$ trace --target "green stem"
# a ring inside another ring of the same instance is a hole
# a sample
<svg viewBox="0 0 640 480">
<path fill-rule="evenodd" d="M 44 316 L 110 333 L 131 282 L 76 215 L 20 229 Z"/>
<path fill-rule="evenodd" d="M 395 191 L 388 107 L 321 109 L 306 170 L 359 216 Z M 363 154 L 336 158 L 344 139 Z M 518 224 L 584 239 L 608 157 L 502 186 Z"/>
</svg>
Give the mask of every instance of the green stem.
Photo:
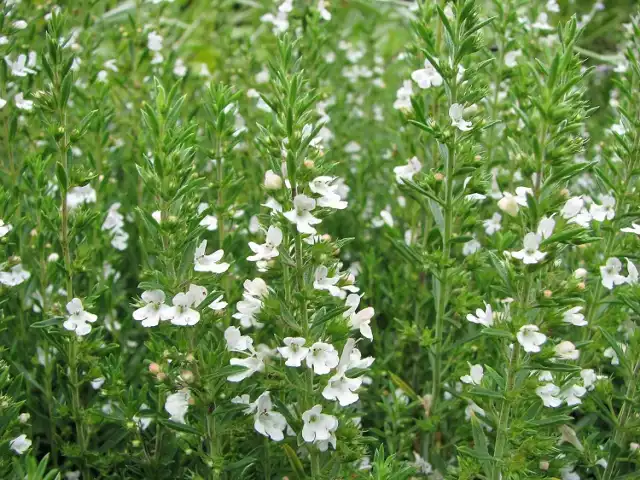
<svg viewBox="0 0 640 480">
<path fill-rule="evenodd" d="M 513 389 L 515 375 L 519 358 L 520 350 L 520 345 L 516 342 L 514 342 L 508 365 L 506 378 L 505 391 L 500 410 L 497 428 L 497 432 L 494 453 L 494 464 L 493 466 L 491 480 L 498 480 L 502 478 L 500 463 L 504 455 L 505 451 L 507 436 L 511 410 L 511 401 L 508 397 L 509 392 Z"/>
<path fill-rule="evenodd" d="M 627 433 L 625 429 L 626 425 L 634 410 L 634 406 L 636 399 L 637 376 L 640 371 L 640 360 L 637 361 L 628 381 L 625 399 L 619 413 L 612 444 L 609 453 L 607 461 L 607 466 L 602 477 L 603 480 L 612 480 L 615 474 L 618 454 L 618 450 L 614 448 L 616 445 L 622 448 L 626 448 L 626 444 Z"/>
<path fill-rule="evenodd" d="M 85 435 L 85 427 L 83 421 L 83 415 L 80 397 L 80 385 L 78 375 L 78 341 L 76 337 L 69 339 L 69 373 L 72 390 L 72 415 L 75 421 L 77 442 L 79 446 L 82 460 L 82 466 L 83 478 L 90 478 L 89 470 L 86 462 L 87 438 Z"/>
</svg>

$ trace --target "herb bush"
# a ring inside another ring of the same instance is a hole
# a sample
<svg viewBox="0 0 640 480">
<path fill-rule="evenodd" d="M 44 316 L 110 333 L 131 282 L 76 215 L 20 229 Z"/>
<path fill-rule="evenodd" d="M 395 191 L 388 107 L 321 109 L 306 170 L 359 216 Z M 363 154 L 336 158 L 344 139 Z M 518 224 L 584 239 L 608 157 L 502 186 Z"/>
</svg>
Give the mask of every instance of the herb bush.
<svg viewBox="0 0 640 480">
<path fill-rule="evenodd" d="M 640 356 L 638 263 L 640 200 L 637 189 L 640 149 L 640 26 L 634 4 L 509 0 L 405 1 L 103 0 L 67 1 L 5 0 L 0 6 L 0 156 L 2 163 L 0 198 L 0 478 L 15 479 L 526 479 L 637 479 L 640 460 Z"/>
</svg>

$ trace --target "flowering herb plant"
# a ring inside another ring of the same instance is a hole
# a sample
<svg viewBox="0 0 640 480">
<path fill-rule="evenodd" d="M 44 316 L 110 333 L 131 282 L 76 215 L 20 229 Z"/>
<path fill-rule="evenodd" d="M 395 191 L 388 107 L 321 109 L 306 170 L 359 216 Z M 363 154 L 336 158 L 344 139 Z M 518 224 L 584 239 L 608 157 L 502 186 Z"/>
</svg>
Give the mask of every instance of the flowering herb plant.
<svg viewBox="0 0 640 480">
<path fill-rule="evenodd" d="M 0 149 L 2 165 L 0 207 L 0 478 L 37 480 L 110 478 L 271 479 L 631 479 L 640 467 L 640 289 L 638 285 L 640 114 L 640 17 L 632 5 L 558 1 L 482 0 L 280 1 L 96 0 L 89 2 L 4 1 L 0 6 Z"/>
</svg>

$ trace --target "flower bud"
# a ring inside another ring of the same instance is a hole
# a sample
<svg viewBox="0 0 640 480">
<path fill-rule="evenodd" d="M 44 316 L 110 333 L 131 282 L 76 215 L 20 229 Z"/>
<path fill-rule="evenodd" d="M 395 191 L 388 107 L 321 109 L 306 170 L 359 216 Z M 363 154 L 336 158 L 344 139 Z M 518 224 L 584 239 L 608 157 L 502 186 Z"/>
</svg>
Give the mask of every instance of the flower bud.
<svg viewBox="0 0 640 480">
<path fill-rule="evenodd" d="M 434 179 L 439 182 L 444 180 L 445 177 L 444 176 L 442 173 L 439 172 L 434 174 Z"/>
<path fill-rule="evenodd" d="M 268 190 L 278 190 L 282 188 L 282 178 L 271 170 L 266 170 L 264 178 L 264 187 Z"/>
<path fill-rule="evenodd" d="M 164 381 L 166 378 L 167 377 L 165 373 L 163 372 L 159 372 L 156 376 L 157 380 L 160 381 Z"/>
<path fill-rule="evenodd" d="M 25 424 L 29 421 L 30 417 L 30 414 L 28 413 L 23 413 L 19 415 L 18 419 L 21 424 Z"/>
<path fill-rule="evenodd" d="M 513 196 L 505 196 L 498 201 L 498 207 L 504 212 L 512 216 L 516 216 L 519 211 L 519 206 L 516 200 Z"/>
<path fill-rule="evenodd" d="M 585 290 L 586 286 L 587 285 L 583 282 L 581 282 L 577 284 L 577 288 L 580 290 Z"/>
<path fill-rule="evenodd" d="M 194 381 L 194 374 L 189 370 L 184 370 L 181 372 L 181 376 L 184 381 L 185 382 L 190 384 L 191 383 Z"/>
<path fill-rule="evenodd" d="M 568 189 L 565 188 L 560 191 L 561 196 L 568 198 L 570 195 L 570 193 Z"/>
<path fill-rule="evenodd" d="M 303 163 L 306 168 L 310 169 L 314 168 L 315 164 L 313 160 L 307 159 L 305 159 Z"/>
<path fill-rule="evenodd" d="M 543 291 L 543 294 L 545 298 L 551 298 L 553 294 L 551 290 L 546 289 L 546 290 Z"/>
<path fill-rule="evenodd" d="M 546 471 L 549 469 L 550 465 L 548 461 L 540 461 L 539 466 L 540 470 Z"/>
<path fill-rule="evenodd" d="M 587 270 L 583 268 L 579 268 L 574 271 L 574 277 L 577 279 L 582 279 L 586 278 L 587 274 Z"/>
<path fill-rule="evenodd" d="M 153 362 L 151 363 L 150 363 L 148 368 L 150 373 L 154 374 L 158 374 L 161 370 L 160 366 L 157 363 Z"/>
<path fill-rule="evenodd" d="M 185 358 L 187 362 L 193 362 L 195 359 L 194 355 L 190 353 L 185 357 Z"/>
</svg>

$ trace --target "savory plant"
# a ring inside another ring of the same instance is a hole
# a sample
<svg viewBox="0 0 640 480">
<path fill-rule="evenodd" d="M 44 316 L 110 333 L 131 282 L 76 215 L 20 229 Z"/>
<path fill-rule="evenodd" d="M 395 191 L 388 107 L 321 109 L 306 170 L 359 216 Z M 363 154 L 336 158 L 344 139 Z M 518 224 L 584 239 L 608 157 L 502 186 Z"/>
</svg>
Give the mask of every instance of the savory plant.
<svg viewBox="0 0 640 480">
<path fill-rule="evenodd" d="M 632 3 L 485 1 L 222 2 L 147 0 L 43 3 L 27 0 L 9 0 L 0 5 L 0 148 L 3 172 L 0 193 L 0 478 L 25 479 L 157 478 L 482 479 L 559 478 L 563 480 L 635 478 L 640 462 L 640 350 L 637 248 L 640 231 L 637 160 L 640 156 L 640 18 Z"/>
</svg>

